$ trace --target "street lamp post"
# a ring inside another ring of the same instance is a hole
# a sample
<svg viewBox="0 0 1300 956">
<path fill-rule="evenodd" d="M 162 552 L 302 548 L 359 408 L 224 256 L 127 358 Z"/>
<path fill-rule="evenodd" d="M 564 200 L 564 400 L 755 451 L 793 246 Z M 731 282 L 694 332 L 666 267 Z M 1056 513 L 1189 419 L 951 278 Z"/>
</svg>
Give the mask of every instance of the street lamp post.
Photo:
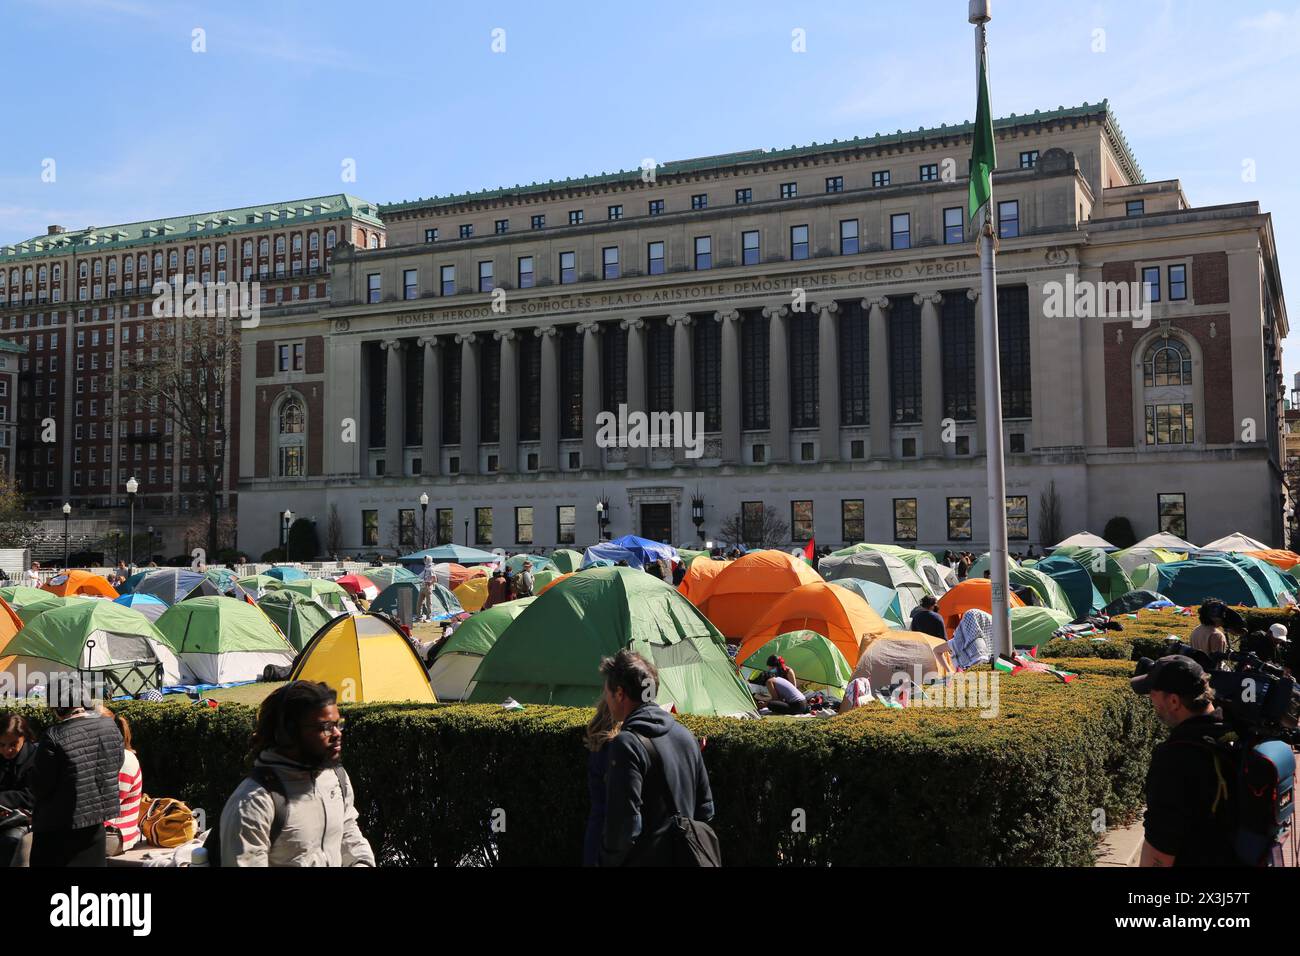
<svg viewBox="0 0 1300 956">
<path fill-rule="evenodd" d="M 609 501 L 603 496 L 597 499 L 596 506 L 599 532 L 598 537 L 602 542 L 605 538 L 606 530 L 610 522 L 609 511 Z"/>
<path fill-rule="evenodd" d="M 696 528 L 698 537 L 702 540 L 704 537 L 703 527 L 704 521 L 704 498 L 697 493 L 693 498 L 692 503 L 692 520 Z"/>
<path fill-rule="evenodd" d="M 129 572 L 134 574 L 134 509 L 135 497 L 138 490 L 139 483 L 133 475 L 126 483 L 125 487 L 128 495 L 129 505 Z"/>
<path fill-rule="evenodd" d="M 427 510 L 429 502 L 429 497 L 427 493 L 422 493 L 419 500 L 421 508 L 422 519 L 421 528 L 421 549 L 428 548 L 427 539 Z"/>
<path fill-rule="evenodd" d="M 70 503 L 65 502 L 62 508 L 64 519 L 65 559 L 63 565 L 64 570 L 67 571 L 69 564 L 69 520 L 72 509 Z"/>
<path fill-rule="evenodd" d="M 284 539 L 285 560 L 288 564 L 290 560 L 290 532 L 294 516 L 290 509 L 286 509 L 283 516 L 285 532 Z"/>
</svg>

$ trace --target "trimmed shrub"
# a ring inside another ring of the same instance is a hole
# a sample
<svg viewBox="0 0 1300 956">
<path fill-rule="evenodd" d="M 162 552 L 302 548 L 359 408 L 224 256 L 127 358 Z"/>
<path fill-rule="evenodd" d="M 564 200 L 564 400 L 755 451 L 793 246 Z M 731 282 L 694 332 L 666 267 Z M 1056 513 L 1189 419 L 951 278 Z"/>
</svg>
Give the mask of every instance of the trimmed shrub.
<svg viewBox="0 0 1300 956">
<path fill-rule="evenodd" d="M 282 546 L 265 551 L 260 557 L 260 561 L 264 563 L 283 563 L 285 559 L 285 552 Z"/>
<path fill-rule="evenodd" d="M 315 522 L 306 518 L 299 518 L 294 521 L 289 530 L 287 551 L 297 561 L 312 561 L 320 554 L 321 550 Z"/>
<path fill-rule="evenodd" d="M 702 741 L 717 811 L 715 819 L 727 865 L 1090 865 L 1097 808 L 1112 827 L 1133 819 L 1142 802 L 1142 783 L 1158 727 L 1147 701 L 1130 692 L 1128 662 L 1081 660 L 1068 665 L 1081 676 L 1068 686 L 1046 674 L 999 675 L 998 716 L 986 720 L 974 709 L 867 707 L 834 719 L 782 718 L 749 721 L 688 716 L 681 719 Z M 355 786 L 363 830 L 385 864 L 578 864 L 588 808 L 587 755 L 580 740 L 591 710 L 536 706 L 512 713 L 490 705 L 347 705 L 345 764 Z M 213 709 L 176 702 L 114 704 L 131 721 L 148 793 L 179 797 L 214 819 L 245 772 L 245 749 L 256 716 L 253 708 L 232 703 Z"/>
<path fill-rule="evenodd" d="M 1102 533 L 1102 537 L 1118 548 L 1122 549 L 1132 547 L 1138 540 L 1130 522 L 1128 518 L 1123 516 L 1114 516 L 1107 522 Z"/>
</svg>

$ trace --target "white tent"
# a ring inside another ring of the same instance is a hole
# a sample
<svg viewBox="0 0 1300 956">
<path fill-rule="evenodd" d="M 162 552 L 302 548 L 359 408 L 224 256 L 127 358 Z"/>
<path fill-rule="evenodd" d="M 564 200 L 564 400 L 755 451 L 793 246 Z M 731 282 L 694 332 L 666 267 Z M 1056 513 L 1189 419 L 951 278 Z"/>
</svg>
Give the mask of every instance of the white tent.
<svg viewBox="0 0 1300 956">
<path fill-rule="evenodd" d="M 1129 550 L 1138 549 L 1150 549 L 1157 548 L 1175 552 L 1189 552 L 1197 549 L 1195 545 L 1175 535 L 1168 533 L 1157 533 L 1149 536 L 1139 541 Z"/>
<path fill-rule="evenodd" d="M 1268 550 L 1269 546 L 1240 532 L 1235 532 L 1209 543 L 1198 550 L 1205 551 L 1228 552 L 1240 552 L 1262 550 Z"/>
<path fill-rule="evenodd" d="M 1085 547 L 1106 550 L 1118 550 L 1114 545 L 1102 538 L 1089 532 L 1080 532 L 1065 539 L 1053 546 L 1052 550 L 1064 547 Z"/>
</svg>

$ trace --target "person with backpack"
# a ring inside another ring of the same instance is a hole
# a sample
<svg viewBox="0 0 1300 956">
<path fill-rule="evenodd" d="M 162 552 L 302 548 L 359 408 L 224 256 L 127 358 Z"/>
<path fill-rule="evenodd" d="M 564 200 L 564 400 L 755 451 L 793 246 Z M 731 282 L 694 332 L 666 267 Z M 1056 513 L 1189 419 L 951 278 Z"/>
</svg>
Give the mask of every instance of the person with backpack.
<svg viewBox="0 0 1300 956">
<path fill-rule="evenodd" d="M 209 865 L 259 867 L 375 866 L 375 858 L 369 843 L 361 833 L 349 778 L 341 765 L 343 729 L 335 692 L 322 682 L 292 681 L 275 690 L 262 702 L 250 749 L 254 767 L 225 804 L 215 835 L 207 840 Z"/>
<path fill-rule="evenodd" d="M 535 581 L 531 561 L 524 560 L 520 574 L 515 579 L 515 598 L 519 599 L 533 596 Z"/>
<path fill-rule="evenodd" d="M 1145 838 L 1139 865 L 1146 867 L 1237 865 L 1231 805 L 1235 783 L 1233 771 L 1218 755 L 1220 740 L 1230 732 L 1221 711 L 1215 708 L 1208 675 L 1196 661 L 1184 655 L 1171 655 L 1158 659 L 1146 673 L 1131 679 L 1132 688 L 1140 695 L 1149 696 L 1157 716 L 1170 730 L 1168 738 L 1154 748 L 1146 782 Z"/>
<path fill-rule="evenodd" d="M 714 816 L 713 798 L 700 747 L 693 734 L 656 702 L 659 684 L 657 668 L 641 656 L 623 648 L 614 657 L 603 659 L 599 670 L 604 679 L 603 697 L 613 720 L 621 725 L 620 733 L 607 743 L 605 819 L 600 857 L 600 866 L 720 866 L 716 837 L 706 823 Z"/>
</svg>

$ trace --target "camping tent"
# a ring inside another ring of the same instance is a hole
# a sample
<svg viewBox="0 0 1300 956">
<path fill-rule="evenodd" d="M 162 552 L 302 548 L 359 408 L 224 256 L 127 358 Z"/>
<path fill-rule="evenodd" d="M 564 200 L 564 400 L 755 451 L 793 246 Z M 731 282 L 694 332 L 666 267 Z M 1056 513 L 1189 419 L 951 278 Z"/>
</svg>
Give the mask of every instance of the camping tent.
<svg viewBox="0 0 1300 956">
<path fill-rule="evenodd" d="M 118 592 L 101 576 L 80 570 L 70 570 L 51 578 L 42 588 L 57 596 L 67 597 L 74 596 L 89 596 L 113 599 L 119 596 Z"/>
<path fill-rule="evenodd" d="M 341 615 L 319 630 L 300 654 L 290 675 L 292 680 L 322 681 L 339 693 L 341 698 L 350 702 L 409 701 L 432 703 L 436 701 L 421 659 L 398 626 L 383 616 L 365 615 Z"/>
<path fill-rule="evenodd" d="M 419 577 L 404 568 L 394 565 L 385 565 L 380 567 L 368 568 L 364 575 L 381 591 L 396 581 L 418 581 Z"/>
<path fill-rule="evenodd" d="M 827 581 L 838 581 L 847 578 L 858 578 L 876 583 L 892 590 L 912 589 L 916 601 L 930 592 L 916 572 L 899 557 L 875 550 L 861 550 L 848 555 L 824 557 L 819 564 L 819 571 Z"/>
<path fill-rule="evenodd" d="M 781 656 L 795 673 L 795 680 L 801 688 L 830 690 L 839 695 L 852 676 L 852 668 L 838 647 L 822 635 L 812 630 L 800 630 L 778 635 L 760 646 L 746 659 L 741 662 L 742 676 L 752 680 L 753 672 L 766 670 L 768 656 Z"/>
<path fill-rule="evenodd" d="M 1110 556 L 1131 576 L 1133 571 L 1142 564 L 1159 564 L 1186 559 L 1186 553 L 1175 552 L 1161 548 L 1157 548 L 1135 545 L 1135 546 L 1115 552 Z"/>
<path fill-rule="evenodd" d="M 257 679 L 267 665 L 292 665 L 295 651 L 260 608 L 237 599 L 221 596 L 208 596 L 183 601 L 173 606 L 157 620 L 157 628 L 180 659 L 182 679 L 186 682 L 220 684 Z"/>
<path fill-rule="evenodd" d="M 1289 550 L 1281 549 L 1267 549 L 1265 550 L 1242 552 L 1247 555 L 1270 563 L 1280 571 L 1286 572 L 1300 562 L 1300 554 Z"/>
<path fill-rule="evenodd" d="M 1207 598 L 1216 598 L 1229 604 L 1262 607 L 1270 606 L 1271 601 L 1246 568 L 1220 558 L 1192 558 L 1186 561 L 1167 563 L 1156 567 L 1156 586 L 1148 588 L 1157 591 L 1180 605 L 1198 605 Z"/>
<path fill-rule="evenodd" d="M 1159 549 L 1176 553 L 1184 553 L 1196 550 L 1195 545 L 1176 535 L 1165 532 L 1150 535 L 1135 543 L 1130 550 L 1135 549 Z"/>
<path fill-rule="evenodd" d="M 56 607 L 61 607 L 77 599 L 62 598 L 44 591 L 44 600 L 29 600 L 21 604 L 12 604 L 11 606 L 25 626 L 31 623 L 36 617 L 45 612 Z"/>
<path fill-rule="evenodd" d="M 220 593 L 229 594 L 237 584 L 237 578 L 233 571 L 223 567 L 208 567 L 201 573 L 215 585 Z"/>
<path fill-rule="evenodd" d="M 916 591 L 908 588 L 892 590 L 880 584 L 858 578 L 842 578 L 832 583 L 859 594 L 886 622 L 889 627 L 897 629 L 910 629 L 911 611 L 917 606 Z"/>
<path fill-rule="evenodd" d="M 1220 557 L 1246 570 L 1265 594 L 1269 606 L 1279 607 L 1295 604 L 1297 587 L 1291 578 L 1280 571 L 1272 564 L 1243 552 L 1223 553 Z"/>
<path fill-rule="evenodd" d="M 546 586 L 559 579 L 566 576 L 568 572 L 562 572 L 552 566 L 541 570 L 534 574 L 534 595 L 540 594 Z"/>
<path fill-rule="evenodd" d="M 37 684 L 48 687 L 52 677 L 83 670 L 101 673 L 109 684 L 104 689 L 109 695 L 128 694 L 177 683 L 179 672 L 176 656 L 158 629 L 139 613 L 107 600 L 69 600 L 62 606 L 49 609 L 13 636 L 4 647 L 0 670 L 7 672 L 17 695 L 27 695 Z"/>
<path fill-rule="evenodd" d="M 818 563 L 818 571 L 828 580 L 832 579 L 830 569 L 841 565 L 839 559 L 866 553 L 873 553 L 887 555 L 897 559 L 910 568 L 926 592 L 937 597 L 958 582 L 955 572 L 939 563 L 931 552 L 893 545 L 862 542 L 833 552 Z M 877 580 L 873 577 L 867 580 Z"/>
<path fill-rule="evenodd" d="M 378 596 L 380 589 L 369 577 L 359 574 L 346 574 L 336 579 L 335 583 L 355 597 L 363 597 L 368 600 L 372 600 Z"/>
<path fill-rule="evenodd" d="M 24 623 L 14 610 L 7 602 L 0 598 L 0 657 L 4 657 L 4 649 L 9 640 L 24 627 Z"/>
<path fill-rule="evenodd" d="M 1036 647 L 1050 639 L 1056 630 L 1070 623 L 1072 613 L 1044 607 L 1012 607 L 1009 612 L 1013 646 L 1022 647 Z"/>
<path fill-rule="evenodd" d="M 1198 549 L 1203 552 L 1241 552 L 1270 550 L 1268 545 L 1240 532 L 1235 532 L 1211 542 Z"/>
<path fill-rule="evenodd" d="M 149 594 L 139 594 L 134 593 L 122 595 L 113 602 L 131 609 L 141 614 L 151 622 L 155 622 L 168 608 L 167 603 L 159 598 Z"/>
<path fill-rule="evenodd" d="M 370 605 L 370 612 L 382 612 L 397 616 L 402 594 L 409 594 L 411 612 L 413 617 L 418 617 L 420 605 L 421 585 L 414 582 L 396 582 L 384 590 Z M 431 590 L 432 620 L 443 620 L 454 615 L 463 613 L 465 609 L 454 593 L 438 584 L 434 584 Z"/>
<path fill-rule="evenodd" d="M 710 556 L 711 552 L 706 549 L 695 549 L 683 547 L 677 549 L 679 562 L 688 568 L 698 558 Z"/>
<path fill-rule="evenodd" d="M 131 594 L 148 594 L 158 598 L 171 606 L 191 597 L 216 596 L 220 593 L 216 585 L 202 573 L 186 568 L 164 568 L 150 571 L 138 581 Z"/>
<path fill-rule="evenodd" d="M 306 578 L 281 584 L 278 589 L 295 592 L 316 601 L 336 614 L 345 612 L 343 601 L 347 596 L 347 591 L 336 582 L 323 579 Z"/>
<path fill-rule="evenodd" d="M 479 664 L 509 625 L 538 598 L 524 598 L 499 604 L 488 610 L 475 614 L 459 626 L 439 649 L 428 674 L 435 694 L 439 701 L 457 701 L 465 699 Z"/>
<path fill-rule="evenodd" d="M 717 576 L 728 566 L 729 562 L 714 559 L 707 557 L 700 557 L 691 562 L 677 588 L 689 600 L 698 607 L 706 601 L 712 592 Z"/>
<path fill-rule="evenodd" d="M 1097 589 L 1088 570 L 1068 555 L 1054 555 L 1037 562 L 1033 565 L 1034 569 L 1048 575 L 1059 584 L 1070 602 L 1074 620 L 1078 621 L 1099 611 L 1105 603 Z"/>
<path fill-rule="evenodd" d="M 267 593 L 256 604 L 276 626 L 296 651 L 302 650 L 318 630 L 333 619 L 335 615 L 315 601 L 299 592 L 283 589 Z"/>
<path fill-rule="evenodd" d="M 598 670 L 601 659 L 626 648 L 654 663 L 660 676 L 657 701 L 685 713 L 724 716 L 750 716 L 756 713 L 752 698 L 728 657 L 723 638 L 707 619 L 668 583 L 631 567 L 591 569 L 564 579 L 541 596 L 503 632 L 479 666 L 467 700 L 476 703 L 499 703 L 509 696 L 521 702 L 591 707 L 602 694 L 602 679 Z"/>
<path fill-rule="evenodd" d="M 1015 587 L 1031 589 L 1035 596 L 1037 605 L 1064 612 L 1073 617 L 1073 607 L 1065 592 L 1053 578 L 1035 567 L 1021 566 L 1009 568 L 1009 581 Z"/>
<path fill-rule="evenodd" d="M 479 611 L 487 601 L 489 577 L 476 576 L 468 579 L 453 591 L 454 596 L 459 602 L 464 610 L 474 612 Z"/>
<path fill-rule="evenodd" d="M 595 545 L 586 549 L 583 559 L 583 567 L 589 566 L 598 560 L 608 560 L 615 563 L 625 559 L 631 567 L 641 568 L 646 564 L 656 560 L 679 561 L 678 552 L 672 546 L 631 535 L 627 535 L 620 538 Z"/>
<path fill-rule="evenodd" d="M 778 599 L 748 630 L 736 654 L 736 660 L 745 660 L 765 643 L 778 635 L 799 630 L 812 630 L 824 636 L 839 648 L 847 660 L 857 660 L 865 637 L 888 631 L 888 624 L 860 594 L 833 583 L 817 581 L 796 587 Z"/>
<path fill-rule="evenodd" d="M 508 558 L 504 566 L 516 574 L 521 572 L 525 562 L 530 563 L 534 572 L 551 566 L 551 558 L 534 554 L 516 554 Z"/>
<path fill-rule="evenodd" d="M 307 573 L 299 568 L 289 565 L 283 566 L 274 566 L 265 572 L 266 575 L 284 582 L 300 580 L 308 577 Z"/>
<path fill-rule="evenodd" d="M 1109 616 L 1136 612 L 1154 602 L 1168 599 L 1157 593 L 1149 590 L 1137 589 L 1123 595 L 1106 605 L 1102 613 Z"/>
<path fill-rule="evenodd" d="M 1087 569 L 1098 591 L 1105 600 L 1110 600 L 1134 589 L 1131 579 L 1112 553 L 1096 548 L 1077 546 L 1066 546 L 1056 549 L 1053 556 L 1069 556 Z"/>
<path fill-rule="evenodd" d="M 988 552 L 984 552 L 975 559 L 967 570 L 966 575 L 966 579 L 977 578 L 984 578 L 985 572 L 990 570 L 991 564 L 991 554 Z M 1014 568 L 1019 567 L 1020 563 L 1015 559 L 1008 555 L 1008 568 Z"/>
<path fill-rule="evenodd" d="M 282 583 L 279 578 L 275 578 L 258 574 L 237 579 L 237 585 L 256 599 L 271 590 L 278 589 Z"/>
<path fill-rule="evenodd" d="M 451 562 L 445 562 L 433 565 L 433 570 L 439 584 L 449 589 L 453 590 L 471 577 L 478 575 L 486 575 L 491 573 L 485 565 L 477 565 L 470 567 Z"/>
<path fill-rule="evenodd" d="M 947 592 L 938 602 L 936 610 L 944 620 L 946 632 L 951 636 L 964 613 L 971 608 L 977 608 L 991 613 L 992 597 L 991 580 L 982 578 L 976 579 L 968 578 Z M 1023 607 L 1025 603 L 1013 593 L 1008 595 L 1008 604 L 1010 608 Z"/>
<path fill-rule="evenodd" d="M 535 583 L 534 593 L 534 597 L 539 596 L 559 582 L 578 572 L 569 572 L 561 574 L 554 574 L 554 572 L 547 572 L 545 573 L 555 575 L 544 581 L 539 578 Z"/>
<path fill-rule="evenodd" d="M 884 691 L 904 676 L 916 683 L 927 683 L 945 679 L 956 672 L 946 642 L 941 639 L 917 632 L 905 631 L 888 631 L 865 641 L 863 651 L 852 674 L 853 678 L 866 677 L 875 691 Z"/>
<path fill-rule="evenodd" d="M 497 554 L 479 549 L 453 544 L 446 544 L 405 555 L 398 559 L 403 566 L 422 566 L 425 555 L 431 557 L 433 563 L 457 563 L 465 566 L 487 564 L 498 564 L 501 559 Z"/>
<path fill-rule="evenodd" d="M 773 550 L 753 551 L 728 564 L 714 577 L 712 590 L 704 601 L 697 605 L 714 626 L 728 638 L 738 640 L 748 633 L 754 623 L 778 600 L 794 588 L 807 583 L 821 582 L 821 578 L 806 562 L 783 551 Z"/>
<path fill-rule="evenodd" d="M 1097 535 L 1087 532 L 1079 532 L 1059 542 L 1049 550 L 1055 551 L 1065 547 L 1078 547 L 1095 548 L 1105 550 L 1118 550 L 1114 545 Z"/>
<path fill-rule="evenodd" d="M 42 588 L 34 588 L 22 585 L 12 585 L 0 588 L 0 597 L 8 603 L 24 622 L 28 621 L 44 610 L 54 606 L 61 606 L 65 601 Z M 30 613 L 23 613 L 26 608 L 31 608 Z"/>
<path fill-rule="evenodd" d="M 581 552 L 571 549 L 556 549 L 550 556 L 553 566 L 562 573 L 567 573 L 578 570 L 582 565 L 583 556 Z"/>
</svg>

